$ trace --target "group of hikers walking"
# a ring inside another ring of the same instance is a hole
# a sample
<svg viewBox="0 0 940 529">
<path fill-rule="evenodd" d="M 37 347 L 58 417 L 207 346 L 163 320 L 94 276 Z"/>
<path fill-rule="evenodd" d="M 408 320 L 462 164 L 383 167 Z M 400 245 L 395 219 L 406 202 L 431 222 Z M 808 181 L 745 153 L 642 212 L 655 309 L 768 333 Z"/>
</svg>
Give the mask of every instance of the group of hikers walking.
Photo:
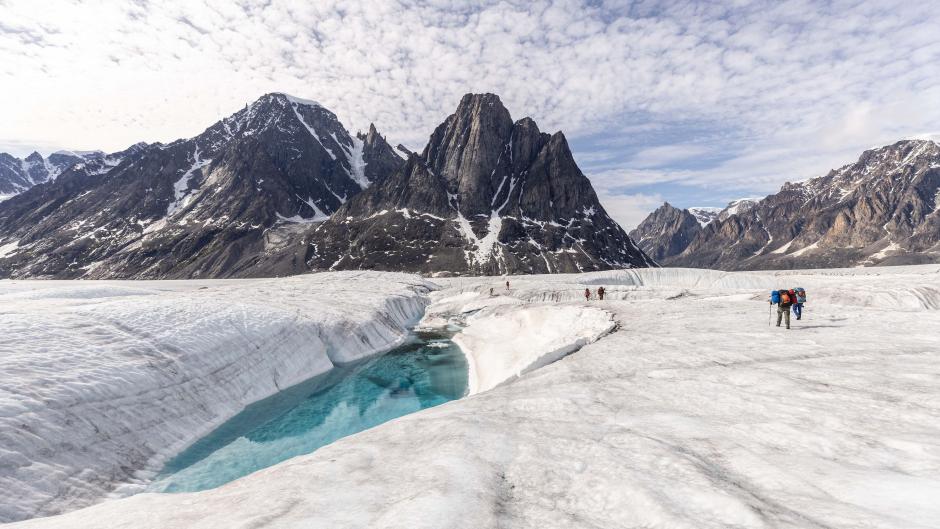
<svg viewBox="0 0 940 529">
<path fill-rule="evenodd" d="M 605 292 L 605 288 L 602 286 L 597 289 L 596 295 L 599 300 L 604 300 Z M 591 299 L 592 294 L 589 288 L 585 288 L 584 295 L 587 302 Z"/>
<path fill-rule="evenodd" d="M 770 306 L 777 305 L 777 319 L 776 326 L 780 327 L 782 321 L 785 320 L 786 329 L 790 329 L 791 317 L 790 319 L 791 308 L 797 320 L 801 320 L 803 305 L 806 301 L 806 293 L 805 289 L 797 287 L 798 288 L 775 290 L 771 292 L 770 301 Z"/>
</svg>

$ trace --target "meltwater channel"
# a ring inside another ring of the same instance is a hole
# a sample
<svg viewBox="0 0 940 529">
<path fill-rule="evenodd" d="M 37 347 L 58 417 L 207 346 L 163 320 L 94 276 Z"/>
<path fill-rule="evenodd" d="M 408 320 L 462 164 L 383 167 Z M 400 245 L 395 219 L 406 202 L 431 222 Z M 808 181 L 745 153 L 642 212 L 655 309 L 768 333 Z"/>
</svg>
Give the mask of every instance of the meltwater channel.
<svg viewBox="0 0 940 529">
<path fill-rule="evenodd" d="M 150 492 L 192 492 L 216 487 L 238 478 L 296 456 L 309 453 L 336 440 L 410 413 L 461 398 L 467 391 L 467 363 L 462 351 L 443 333 L 415 332 L 411 341 L 383 355 L 341 367 L 280 392 L 273 396 L 253 404 L 168 462 L 149 488 Z"/>
</svg>

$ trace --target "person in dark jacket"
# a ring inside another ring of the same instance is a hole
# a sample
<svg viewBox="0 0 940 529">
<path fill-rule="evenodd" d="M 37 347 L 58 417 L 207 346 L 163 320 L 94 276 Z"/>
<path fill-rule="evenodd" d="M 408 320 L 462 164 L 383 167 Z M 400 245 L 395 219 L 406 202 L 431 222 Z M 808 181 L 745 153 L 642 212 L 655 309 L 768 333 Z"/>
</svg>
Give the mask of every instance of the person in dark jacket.
<svg viewBox="0 0 940 529">
<path fill-rule="evenodd" d="M 605 288 L 602 286 L 597 289 L 597 293 L 599 300 L 603 301 L 604 299 L 605 292 Z"/>
<path fill-rule="evenodd" d="M 777 304 L 777 327 L 781 326 L 781 321 L 785 318 L 786 328 L 790 330 L 790 309 L 794 300 L 786 290 L 779 290 L 780 301 Z M 775 304 L 772 300 L 770 303 Z"/>
<path fill-rule="evenodd" d="M 589 301 L 590 299 L 591 293 L 589 288 L 586 288 L 584 293 L 586 301 Z"/>
</svg>

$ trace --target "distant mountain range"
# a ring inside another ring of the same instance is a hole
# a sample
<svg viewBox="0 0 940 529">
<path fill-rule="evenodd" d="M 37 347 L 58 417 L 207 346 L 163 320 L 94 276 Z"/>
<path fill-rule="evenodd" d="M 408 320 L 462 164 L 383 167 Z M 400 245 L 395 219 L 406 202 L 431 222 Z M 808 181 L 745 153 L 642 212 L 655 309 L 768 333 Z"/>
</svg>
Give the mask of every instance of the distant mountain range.
<svg viewBox="0 0 940 529">
<path fill-rule="evenodd" d="M 109 156 L 100 151 L 81 152 L 58 151 L 45 158 L 37 152 L 32 153 L 23 160 L 6 153 L 0 153 L 0 197 L 5 199 L 22 192 L 38 184 L 45 183 L 53 180 L 60 174 L 71 166 L 80 162 L 98 160 Z"/>
<path fill-rule="evenodd" d="M 711 268 L 732 270 L 844 267 L 940 262 L 940 145 L 929 140 L 904 140 L 888 146 L 865 151 L 856 162 L 804 182 L 785 184 L 779 192 L 759 200 L 751 199 L 735 202 L 717 212 L 678 209 L 666 203 L 650 215 L 630 234 L 644 251 L 662 265 Z"/>
<path fill-rule="evenodd" d="M 273 92 L 209 127 L 201 135 L 167 144 L 139 144 L 119 153 L 52 154 L 47 160 L 35 153 L 23 161 L 4 154 L 2 176 L 12 197 L 0 203 L 0 277 L 85 278 L 170 278 L 276 276 L 316 270 L 372 269 L 461 274 L 486 274 L 596 270 L 654 264 L 605 212 L 589 182 L 575 164 L 563 134 L 542 134 L 530 118 L 513 122 L 496 95 L 465 95 L 456 111 L 434 133 L 421 155 L 391 147 L 372 125 L 367 133 L 352 135 L 329 110 L 315 102 Z"/>
</svg>

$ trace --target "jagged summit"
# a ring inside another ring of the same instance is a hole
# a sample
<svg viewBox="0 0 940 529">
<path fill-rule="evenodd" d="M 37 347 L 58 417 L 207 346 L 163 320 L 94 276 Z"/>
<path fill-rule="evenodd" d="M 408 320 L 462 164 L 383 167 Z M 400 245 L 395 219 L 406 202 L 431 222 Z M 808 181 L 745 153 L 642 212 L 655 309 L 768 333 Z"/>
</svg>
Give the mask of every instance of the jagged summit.
<svg viewBox="0 0 940 529">
<path fill-rule="evenodd" d="M 543 134 L 533 120 L 526 118 L 514 121 L 498 97 L 492 94 L 466 94 L 455 109 L 433 132 L 420 155 L 411 154 L 400 170 L 343 205 L 331 219 L 311 229 L 302 247 L 288 251 L 295 263 L 302 254 L 306 269 L 371 269 L 484 274 L 539 272 L 564 272 L 652 265 L 604 210 L 585 175 L 576 166 L 563 134 Z"/>
</svg>

